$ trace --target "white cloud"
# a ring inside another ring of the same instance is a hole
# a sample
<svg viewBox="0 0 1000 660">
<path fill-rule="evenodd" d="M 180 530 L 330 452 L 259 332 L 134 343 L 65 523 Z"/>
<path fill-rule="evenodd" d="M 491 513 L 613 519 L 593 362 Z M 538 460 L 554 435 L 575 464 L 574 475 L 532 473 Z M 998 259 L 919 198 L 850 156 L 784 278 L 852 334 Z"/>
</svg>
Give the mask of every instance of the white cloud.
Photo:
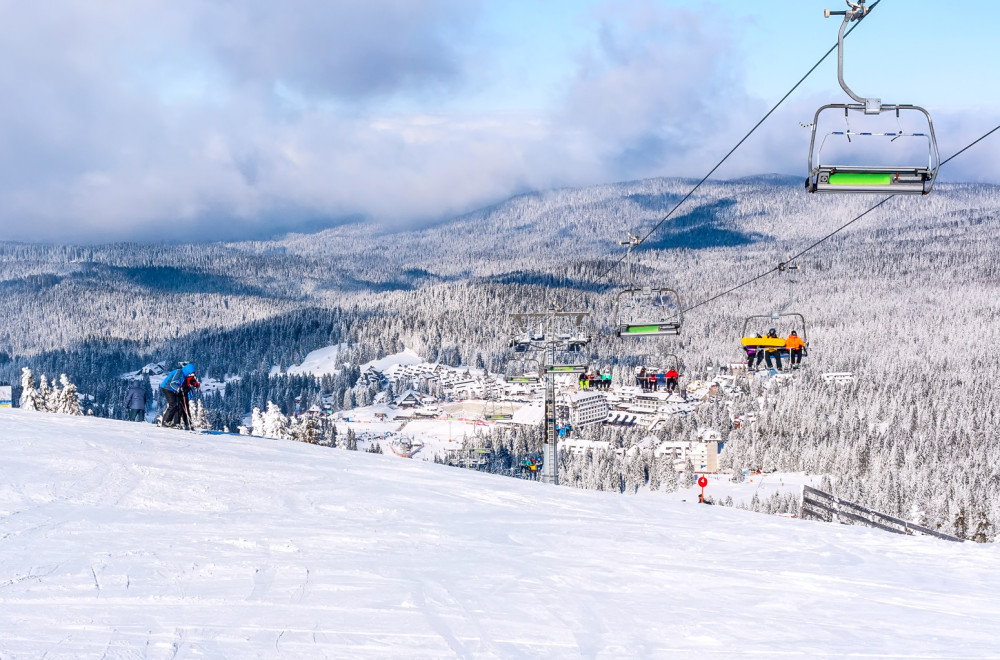
<svg viewBox="0 0 1000 660">
<path fill-rule="evenodd" d="M 702 176 L 769 107 L 743 90 L 740 55 L 726 21 L 700 7 L 699 12 L 668 11 L 646 0 L 610 5 L 596 10 L 592 46 L 580 54 L 555 107 L 533 113 L 480 115 L 441 110 L 439 99 L 459 99 L 466 89 L 482 90 L 482 61 L 468 59 L 464 46 L 478 37 L 468 30 L 475 3 L 443 0 L 422 3 L 301 0 L 291 3 L 140 0 L 99 6 L 81 2 L 0 5 L 0 21 L 17 26 L 0 43 L 0 85 L 9 92 L 0 114 L 0 239 L 103 240 L 237 237 L 359 214 L 397 222 L 423 221 L 462 212 L 528 189 L 664 175 Z M 824 100 L 802 99 L 781 110 L 715 175 L 722 177 L 768 172 L 804 173 L 809 132 L 799 127 Z M 958 160 L 948 175 L 973 179 L 1000 179 L 994 146 Z M 964 113 L 938 118 L 943 153 L 954 137 L 978 130 Z"/>
</svg>

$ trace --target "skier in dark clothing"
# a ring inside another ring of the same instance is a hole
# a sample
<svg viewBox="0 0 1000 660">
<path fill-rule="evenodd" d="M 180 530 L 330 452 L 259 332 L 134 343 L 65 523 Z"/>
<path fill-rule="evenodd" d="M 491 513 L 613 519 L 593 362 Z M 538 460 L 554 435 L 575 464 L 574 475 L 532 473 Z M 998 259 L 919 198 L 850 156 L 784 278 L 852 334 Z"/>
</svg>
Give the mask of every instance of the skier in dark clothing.
<svg viewBox="0 0 1000 660">
<path fill-rule="evenodd" d="M 754 345 L 749 345 L 744 347 L 747 354 L 747 367 L 750 372 L 760 367 L 760 365 L 764 358 L 764 350 L 762 347 Z M 761 334 L 757 333 L 755 338 L 762 338 Z"/>
<path fill-rule="evenodd" d="M 193 427 L 193 423 L 190 406 L 190 400 L 192 397 L 192 390 L 195 388 L 200 388 L 200 382 L 198 382 L 193 371 L 185 379 L 181 389 L 182 416 L 185 428 L 190 431 Z"/>
<path fill-rule="evenodd" d="M 765 348 L 765 363 L 768 369 L 772 369 L 772 356 L 776 362 L 777 371 L 782 371 L 782 366 L 781 357 L 779 348 L 771 347 Z M 771 339 L 778 339 L 775 329 L 772 328 L 767 334 L 766 338 Z"/>
<path fill-rule="evenodd" d="M 141 381 L 132 381 L 124 400 L 124 404 L 130 421 L 145 421 L 146 395 L 146 391 Z"/>
<path fill-rule="evenodd" d="M 195 372 L 195 365 L 183 361 L 178 368 L 170 372 L 160 384 L 160 389 L 167 401 L 167 407 L 162 419 L 162 425 L 169 427 L 186 422 L 185 415 L 186 408 L 185 399 L 191 386 L 189 376 L 193 379 Z M 200 383 L 194 380 L 194 387 L 200 387 Z"/>
</svg>

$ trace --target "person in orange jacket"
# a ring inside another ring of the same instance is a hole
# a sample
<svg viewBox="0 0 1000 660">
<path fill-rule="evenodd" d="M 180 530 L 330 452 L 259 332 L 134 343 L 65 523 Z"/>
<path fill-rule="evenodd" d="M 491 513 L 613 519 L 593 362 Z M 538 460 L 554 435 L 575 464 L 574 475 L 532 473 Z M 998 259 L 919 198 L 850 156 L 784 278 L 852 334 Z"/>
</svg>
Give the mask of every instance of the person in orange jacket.
<svg viewBox="0 0 1000 660">
<path fill-rule="evenodd" d="M 805 345 L 801 338 L 798 337 L 797 332 L 793 330 L 788 338 L 786 339 L 785 346 L 789 351 L 790 361 L 793 369 L 798 367 L 801 361 Z"/>
</svg>

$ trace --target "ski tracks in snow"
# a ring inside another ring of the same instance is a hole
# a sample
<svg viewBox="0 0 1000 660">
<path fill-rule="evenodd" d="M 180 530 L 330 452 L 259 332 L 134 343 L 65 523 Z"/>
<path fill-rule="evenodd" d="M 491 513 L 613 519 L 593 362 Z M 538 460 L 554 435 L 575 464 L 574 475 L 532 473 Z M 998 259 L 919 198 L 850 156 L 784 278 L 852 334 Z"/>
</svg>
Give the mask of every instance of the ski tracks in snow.
<svg viewBox="0 0 1000 660">
<path fill-rule="evenodd" d="M 442 584 L 436 581 L 422 581 L 417 584 L 418 591 L 415 597 L 415 603 L 423 613 L 429 625 L 459 658 L 468 658 L 488 652 L 485 648 L 468 649 L 447 619 L 452 618 L 460 622 L 470 622 L 474 624 L 480 644 L 489 644 L 488 638 L 477 616 L 469 611 L 463 603 L 452 595 Z"/>
<path fill-rule="evenodd" d="M 309 585 L 310 577 L 310 569 L 306 566 L 304 580 L 296 590 L 292 598 L 292 602 L 297 604 L 301 603 Z"/>
<path fill-rule="evenodd" d="M 274 566 L 270 564 L 266 564 L 256 569 L 253 578 L 253 589 L 246 599 L 249 601 L 259 601 L 264 599 L 273 584 L 276 572 Z"/>
</svg>

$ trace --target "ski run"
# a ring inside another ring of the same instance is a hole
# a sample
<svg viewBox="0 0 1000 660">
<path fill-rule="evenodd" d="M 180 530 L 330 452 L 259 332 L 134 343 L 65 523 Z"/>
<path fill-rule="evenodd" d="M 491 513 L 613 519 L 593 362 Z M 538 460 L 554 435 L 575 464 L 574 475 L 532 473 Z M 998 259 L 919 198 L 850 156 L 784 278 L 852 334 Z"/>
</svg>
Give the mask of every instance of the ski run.
<svg viewBox="0 0 1000 660">
<path fill-rule="evenodd" d="M 1000 656 L 1000 549 L 994 544 L 955 543 L 758 514 L 642 493 L 630 496 L 556 487 L 400 458 L 254 437 L 190 433 L 116 421 L 0 408 L 0 658 L 162 658 L 723 657 L 983 658 Z"/>
</svg>

